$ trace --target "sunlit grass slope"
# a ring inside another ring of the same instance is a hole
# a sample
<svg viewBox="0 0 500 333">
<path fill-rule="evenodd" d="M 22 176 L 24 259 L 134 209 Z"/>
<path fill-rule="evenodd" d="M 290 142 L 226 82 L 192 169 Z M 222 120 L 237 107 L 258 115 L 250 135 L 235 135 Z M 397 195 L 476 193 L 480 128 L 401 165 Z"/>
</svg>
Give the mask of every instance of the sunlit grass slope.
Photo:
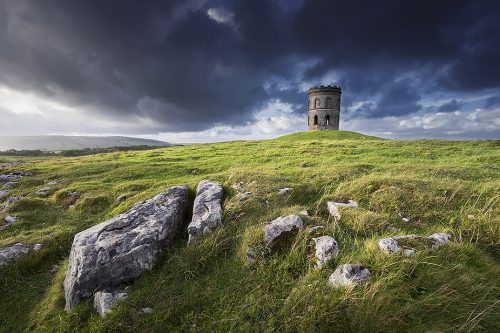
<svg viewBox="0 0 500 333">
<path fill-rule="evenodd" d="M 407 141 L 384 140 L 355 133 L 342 131 L 299 133 L 272 140 L 180 146 L 151 151 L 115 153 L 82 157 L 31 161 L 10 169 L 32 171 L 33 177 L 21 179 L 13 194 L 25 197 L 0 215 L 2 221 L 7 213 L 17 215 L 21 221 L 0 233 L 0 246 L 21 242 L 44 244 L 44 248 L 0 270 L 0 331 L 77 332 L 314 332 L 500 332 L 499 198 L 500 178 L 500 141 L 445 141 L 441 140 Z M 104 319 L 95 314 L 90 301 L 82 303 L 71 313 L 65 314 L 62 284 L 72 239 L 75 233 L 125 211 L 134 204 L 150 197 L 170 186 L 184 183 L 190 186 L 192 199 L 197 183 L 204 177 L 223 182 L 225 191 L 223 226 L 194 246 L 186 247 L 186 234 L 180 235 L 175 245 L 163 254 L 153 271 L 144 274 L 129 288 L 129 296 Z M 246 247 L 261 245 L 265 223 L 281 215 L 297 213 L 306 208 L 311 216 L 304 219 L 306 227 L 290 245 L 248 264 L 245 257 Z M 378 251 L 377 240 L 390 235 L 414 233 L 427 236 L 435 232 L 450 232 L 454 241 L 436 250 L 424 250 L 411 257 L 389 256 Z M 351 290 L 333 290 L 326 287 L 327 276 L 341 263 L 361 263 L 372 271 L 372 280 Z M 323 234 L 333 235 L 340 244 L 340 254 L 321 271 L 314 268 L 311 226 L 324 225 Z M 335 223 L 327 214 L 326 201 L 358 200 L 361 209 L 343 209 L 341 222 Z M 230 185 L 243 181 L 246 189 L 254 194 L 246 201 L 239 201 Z M 80 191 L 81 197 L 74 208 L 66 209 L 65 193 L 71 190 Z M 34 193 L 47 180 L 57 180 L 48 196 L 39 198 Z M 276 195 L 279 187 L 292 187 L 296 190 L 289 196 Z M 140 308 L 152 307 L 152 314 L 142 314 Z M 114 198 L 125 194 L 129 199 L 120 203 Z M 409 222 L 402 221 L 400 214 L 409 218 Z"/>
</svg>

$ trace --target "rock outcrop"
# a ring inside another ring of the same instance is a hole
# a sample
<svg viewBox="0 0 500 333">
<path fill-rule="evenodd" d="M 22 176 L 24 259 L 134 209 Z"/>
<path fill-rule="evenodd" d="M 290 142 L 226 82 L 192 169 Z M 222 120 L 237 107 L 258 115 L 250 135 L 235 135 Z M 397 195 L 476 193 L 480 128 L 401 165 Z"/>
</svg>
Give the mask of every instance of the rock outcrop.
<svg viewBox="0 0 500 333">
<path fill-rule="evenodd" d="M 30 247 L 27 245 L 22 243 L 18 243 L 14 245 L 9 247 L 0 248 L 0 266 L 6 265 L 8 264 L 15 259 L 16 259 L 25 255 L 30 251 Z"/>
<path fill-rule="evenodd" d="M 197 187 L 196 197 L 194 203 L 192 220 L 188 227 L 188 232 L 189 236 L 188 245 L 197 238 L 204 234 L 209 233 L 215 229 L 222 221 L 223 213 L 221 204 L 223 193 L 223 188 L 222 184 L 205 179 L 200 182 Z"/>
<path fill-rule="evenodd" d="M 421 248 L 431 248 L 435 249 L 447 243 L 451 240 L 451 235 L 444 233 L 436 233 L 428 237 L 424 237 L 415 235 L 411 235 L 395 236 L 379 240 L 378 245 L 381 250 L 386 253 L 389 254 L 401 253 L 407 256 L 413 255 L 417 249 L 417 244 Z"/>
<path fill-rule="evenodd" d="M 99 313 L 101 317 L 104 317 L 111 312 L 111 307 L 119 301 L 124 299 L 128 296 L 126 292 L 119 290 L 121 291 L 99 291 L 94 294 L 94 307 L 97 313 Z"/>
<path fill-rule="evenodd" d="M 353 200 L 349 200 L 348 203 L 343 203 L 335 202 L 331 201 L 327 202 L 327 207 L 330 214 L 336 221 L 340 221 L 341 217 L 341 215 L 338 208 L 341 207 L 345 207 L 358 208 L 358 204 L 357 202 Z"/>
<path fill-rule="evenodd" d="M 362 281 L 366 280 L 370 278 L 370 271 L 366 268 L 360 265 L 354 264 L 345 264 L 340 266 L 334 271 L 329 278 L 328 282 L 328 286 L 333 288 L 346 287 L 351 287 Z"/>
<path fill-rule="evenodd" d="M 331 258 L 338 255 L 340 249 L 338 244 L 334 238 L 330 236 L 320 236 L 322 237 L 312 238 L 315 243 L 315 251 L 316 261 L 317 267 L 321 269 Z"/>
<path fill-rule="evenodd" d="M 171 187 L 153 198 L 136 205 L 127 212 L 81 232 L 75 235 L 69 258 L 69 267 L 64 282 L 66 305 L 65 309 L 69 311 L 84 298 L 90 297 L 97 291 L 112 288 L 124 282 L 132 280 L 139 276 L 142 272 L 152 269 L 156 258 L 163 248 L 171 243 L 174 237 L 182 227 L 188 203 L 188 187 L 184 185 Z"/>
<path fill-rule="evenodd" d="M 0 182 L 7 182 L 18 179 L 24 177 L 28 176 L 32 176 L 33 175 L 29 172 L 20 171 L 16 172 L 12 172 L 7 174 L 0 174 Z"/>
<path fill-rule="evenodd" d="M 297 215 L 289 215 L 284 217 L 280 217 L 270 222 L 268 222 L 265 228 L 265 240 L 266 246 L 270 248 L 280 241 L 280 239 L 287 238 L 295 234 L 304 227 L 302 219 Z"/>
</svg>

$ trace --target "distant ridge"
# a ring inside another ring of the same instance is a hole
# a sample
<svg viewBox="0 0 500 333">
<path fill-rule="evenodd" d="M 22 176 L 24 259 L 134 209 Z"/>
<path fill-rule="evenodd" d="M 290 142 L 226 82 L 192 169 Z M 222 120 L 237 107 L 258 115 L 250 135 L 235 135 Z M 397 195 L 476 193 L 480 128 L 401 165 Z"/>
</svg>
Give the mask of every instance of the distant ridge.
<svg viewBox="0 0 500 333">
<path fill-rule="evenodd" d="M 19 150 L 33 150 L 50 151 L 77 150 L 87 148 L 104 148 L 115 147 L 138 146 L 170 146 L 171 144 L 161 141 L 155 140 L 121 136 L 108 136 L 104 137 L 92 136 L 74 136 L 52 135 L 46 136 L 0 136 L 0 151 L 12 149 Z"/>
</svg>

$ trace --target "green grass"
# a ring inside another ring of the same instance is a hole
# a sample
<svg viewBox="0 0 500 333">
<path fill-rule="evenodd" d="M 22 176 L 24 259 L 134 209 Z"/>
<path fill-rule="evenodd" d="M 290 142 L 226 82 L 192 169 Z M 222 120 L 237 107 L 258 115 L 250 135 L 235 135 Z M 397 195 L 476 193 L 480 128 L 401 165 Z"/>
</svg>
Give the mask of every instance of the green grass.
<svg viewBox="0 0 500 333">
<path fill-rule="evenodd" d="M 171 147 L 152 151 L 124 152 L 73 158 L 36 159 L 10 169 L 31 171 L 34 175 L 19 182 L 13 194 L 27 197 L 0 214 L 2 220 L 7 213 L 17 215 L 21 222 L 0 233 L 0 246 L 21 242 L 45 244 L 44 250 L 29 255 L 0 270 L 0 331 L 77 332 L 269 332 L 301 332 L 324 331 L 349 332 L 500 332 L 500 206 L 500 141 L 384 140 L 351 132 L 322 131 L 292 134 L 273 140 L 232 142 Z M 225 190 L 223 226 L 194 245 L 186 248 L 187 234 L 183 232 L 172 247 L 166 250 L 152 271 L 144 274 L 130 287 L 128 298 L 116 306 L 108 317 L 102 319 L 94 313 L 91 301 L 83 302 L 68 314 L 64 312 L 63 282 L 71 242 L 75 233 L 125 211 L 133 205 L 173 185 L 188 184 L 192 191 L 204 177 L 223 182 Z M 311 216 L 303 219 L 307 227 L 287 245 L 271 253 L 259 251 L 255 262 L 250 264 L 245 259 L 246 248 L 262 249 L 264 223 L 282 215 L 296 213 L 305 207 Z M 453 236 L 453 242 L 436 250 L 424 250 L 411 257 L 387 256 L 376 248 L 378 239 L 397 234 L 429 235 L 435 232 L 450 232 Z M 372 280 L 349 290 L 333 290 L 326 287 L 328 276 L 342 263 L 361 263 L 372 271 Z M 333 235 L 340 244 L 340 254 L 321 271 L 314 268 L 313 243 L 308 230 L 317 224 L 325 227 L 319 234 Z M 327 216 L 326 201 L 348 199 L 359 201 L 360 209 L 342 209 L 342 221 L 337 223 Z M 254 195 L 240 203 L 230 185 L 241 181 Z M 59 181 L 47 197 L 38 197 L 32 192 L 44 186 L 46 179 Z M 79 191 L 82 195 L 73 209 L 67 209 L 65 192 Z M 277 196 L 279 187 L 295 187 L 291 195 Z M 153 314 L 141 314 L 140 308 L 151 307 Z M 119 195 L 127 195 L 125 203 L 114 200 Z M 409 222 L 402 221 L 399 213 L 409 218 Z M 191 174 L 191 169 L 200 169 L 200 174 Z"/>
</svg>

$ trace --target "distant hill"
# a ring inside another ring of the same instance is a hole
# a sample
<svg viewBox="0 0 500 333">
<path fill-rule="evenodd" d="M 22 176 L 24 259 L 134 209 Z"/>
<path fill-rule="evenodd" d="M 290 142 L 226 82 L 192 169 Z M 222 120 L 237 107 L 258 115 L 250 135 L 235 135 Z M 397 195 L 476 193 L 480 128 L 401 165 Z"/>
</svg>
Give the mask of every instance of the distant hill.
<svg viewBox="0 0 500 333">
<path fill-rule="evenodd" d="M 120 136 L 109 136 L 105 137 L 89 136 L 75 136 L 51 135 L 49 136 L 0 136 L 0 151 L 12 149 L 19 150 L 33 150 L 52 151 L 71 150 L 89 148 L 99 148 L 120 147 L 145 145 L 150 146 L 170 146 L 170 144 L 162 141 Z"/>
</svg>

